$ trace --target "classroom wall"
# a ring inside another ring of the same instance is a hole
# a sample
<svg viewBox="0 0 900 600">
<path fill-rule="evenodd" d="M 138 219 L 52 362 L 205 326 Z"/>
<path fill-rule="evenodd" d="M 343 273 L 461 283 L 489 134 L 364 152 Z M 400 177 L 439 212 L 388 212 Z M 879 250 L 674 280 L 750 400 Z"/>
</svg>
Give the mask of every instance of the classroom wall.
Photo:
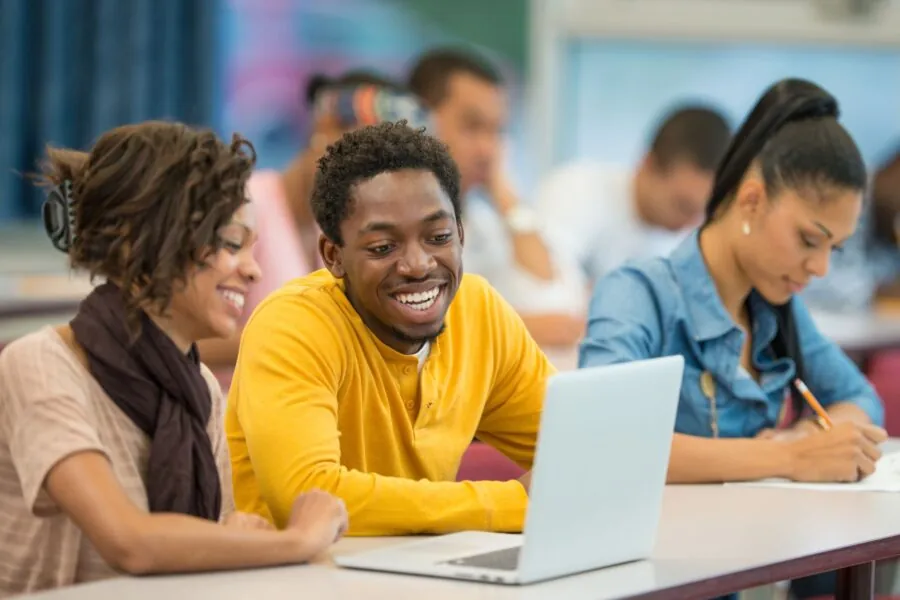
<svg viewBox="0 0 900 600">
<path fill-rule="evenodd" d="M 263 167 L 280 167 L 307 143 L 306 112 L 300 98 L 303 82 L 314 71 L 336 72 L 365 64 L 402 77 L 412 57 L 433 44 L 470 44 L 494 58 L 511 82 L 514 117 L 510 129 L 509 166 L 523 196 L 528 199 L 543 165 L 542 151 L 549 150 L 553 164 L 586 157 L 628 163 L 636 159 L 659 112 L 680 99 L 699 98 L 719 103 L 736 122 L 767 83 L 788 73 L 814 78 L 834 91 L 843 105 L 847 123 L 872 163 L 900 138 L 900 55 L 895 46 L 879 50 L 823 45 L 743 43 L 618 39 L 607 30 L 604 37 L 591 37 L 590 29 L 616 20 L 596 7 L 611 0 L 548 1 L 549 16 L 532 19 L 538 0 L 137 0 L 126 5 L 116 0 L 74 0 L 58 6 L 55 0 L 5 0 L 0 7 L 0 48 L 5 59 L 0 67 L 0 223 L 37 216 L 41 198 L 20 175 L 34 167 L 46 142 L 85 147 L 106 127 L 148 118 L 177 118 L 215 127 L 225 135 L 236 129 L 255 140 Z M 554 11 L 567 14 L 566 19 L 583 26 L 577 37 L 562 38 L 558 73 L 562 76 L 551 116 L 529 105 L 537 95 L 524 93 L 540 50 L 530 32 L 553 20 Z M 666 5 L 686 19 L 702 4 L 699 0 L 667 0 Z M 592 8 L 590 18 L 568 14 L 580 5 Z M 130 26 L 107 27 L 110 19 Z M 553 135 L 540 134 L 546 123 Z"/>
<path fill-rule="evenodd" d="M 898 93 L 900 42 L 900 2 L 873 3 L 870 11 L 855 12 L 844 10 L 851 2 L 822 2 L 818 0 L 728 0 L 631 0 L 625 4 L 619 0 L 531 0 L 530 73 L 535 170 L 542 175 L 561 163 L 582 158 L 631 163 L 639 156 L 661 112 L 680 100 L 701 99 L 720 105 L 736 124 L 767 86 L 784 75 L 812 78 L 833 91 L 844 107 L 845 122 L 858 139 L 869 163 L 878 162 L 897 137 L 900 108 Z"/>
<path fill-rule="evenodd" d="M 520 91 L 525 70 L 527 2 L 523 0 L 459 0 L 449 3 L 439 0 L 128 0 L 3 0 L 0 4 L 0 170 L 0 224 L 37 217 L 43 195 L 21 176 L 34 170 L 47 142 L 85 149 L 106 129 L 126 123 L 155 118 L 184 120 L 192 124 L 212 126 L 225 135 L 237 129 L 256 142 L 262 166 L 281 166 L 306 143 L 305 109 L 299 101 L 303 81 L 318 70 L 333 73 L 363 64 L 401 76 L 410 57 L 436 43 L 471 44 L 493 57 L 512 82 L 515 106 L 521 108 Z M 522 119 L 517 116 L 511 135 L 521 137 Z"/>
<path fill-rule="evenodd" d="M 855 138 L 868 164 L 875 165 L 900 142 L 900 48 L 858 48 L 820 44 L 808 46 L 769 43 L 671 42 L 574 39 L 565 45 L 565 83 L 559 108 L 556 163 L 586 158 L 617 163 L 632 163 L 640 157 L 660 115 L 674 104 L 686 101 L 700 101 L 720 108 L 736 126 L 768 85 L 784 77 L 808 77 L 834 94 L 840 103 L 843 123 Z"/>
<path fill-rule="evenodd" d="M 520 140 L 524 136 L 522 86 L 526 65 L 526 27 L 528 6 L 526 0 L 457 0 L 451 3 L 441 0 L 236 0 L 223 0 L 221 62 L 223 92 L 220 119 L 222 132 L 238 130 L 255 141 L 263 167 L 280 167 L 307 144 L 307 109 L 300 100 L 305 82 L 316 71 L 335 75 L 349 68 L 370 67 L 403 79 L 413 57 L 435 44 L 469 45 L 493 58 L 510 82 L 515 113 L 510 132 L 514 150 L 509 162 L 521 173 L 526 151 Z"/>
</svg>

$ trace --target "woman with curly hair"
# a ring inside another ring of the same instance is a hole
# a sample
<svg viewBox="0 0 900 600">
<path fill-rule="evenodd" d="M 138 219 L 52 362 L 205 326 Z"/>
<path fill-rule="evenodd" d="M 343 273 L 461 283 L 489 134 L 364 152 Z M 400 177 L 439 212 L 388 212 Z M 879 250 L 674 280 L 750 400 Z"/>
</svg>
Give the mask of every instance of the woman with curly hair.
<svg viewBox="0 0 900 600">
<path fill-rule="evenodd" d="M 240 321 L 245 294 L 260 272 L 251 252 L 256 235 L 244 188 L 256 158 L 251 144 L 237 135 L 226 145 L 210 132 L 162 121 L 115 128 L 101 137 L 89 153 L 51 148 L 39 180 L 51 189 L 43 214 L 53 245 L 69 254 L 71 266 L 103 281 L 83 302 L 70 324 L 42 329 L 10 343 L 0 359 L 0 597 L 114 576 L 118 571 L 132 574 L 199 571 L 304 562 L 332 544 L 347 527 L 346 509 L 338 499 L 319 491 L 297 497 L 285 530 L 277 531 L 257 517 L 233 512 L 230 471 L 222 423 L 223 395 L 212 375 L 198 360 L 196 340 L 231 335 Z"/>
</svg>

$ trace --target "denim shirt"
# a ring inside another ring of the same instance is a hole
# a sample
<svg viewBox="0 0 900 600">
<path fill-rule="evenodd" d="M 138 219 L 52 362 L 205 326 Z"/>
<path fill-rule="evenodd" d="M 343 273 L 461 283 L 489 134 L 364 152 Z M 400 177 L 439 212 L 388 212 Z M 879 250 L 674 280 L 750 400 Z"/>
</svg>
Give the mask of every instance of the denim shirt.
<svg viewBox="0 0 900 600">
<path fill-rule="evenodd" d="M 769 348 L 778 328 L 774 309 L 753 291 L 747 301 L 752 325 L 752 361 L 759 373 L 758 383 L 739 364 L 745 334 L 730 317 L 721 301 L 702 256 L 695 231 L 668 257 L 624 265 L 597 282 L 591 302 L 587 332 L 579 351 L 579 368 L 678 354 L 685 358 L 685 369 L 674 431 L 695 436 L 713 437 L 715 420 L 719 437 L 750 437 L 777 423 L 796 371 L 793 359 L 775 358 Z M 808 387 L 824 407 L 837 402 L 853 402 L 877 424 L 883 424 L 883 406 L 872 386 L 842 350 L 819 332 L 802 300 L 796 296 L 792 302 L 800 347 L 803 353 Z M 708 393 L 715 397 L 715 413 Z"/>
</svg>

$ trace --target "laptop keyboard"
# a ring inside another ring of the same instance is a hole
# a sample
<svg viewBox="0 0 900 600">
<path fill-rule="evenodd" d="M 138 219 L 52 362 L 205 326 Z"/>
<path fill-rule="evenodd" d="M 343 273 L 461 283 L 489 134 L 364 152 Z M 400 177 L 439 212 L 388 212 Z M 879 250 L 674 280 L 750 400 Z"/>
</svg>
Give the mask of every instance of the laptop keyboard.
<svg viewBox="0 0 900 600">
<path fill-rule="evenodd" d="M 447 564 L 507 571 L 513 571 L 517 569 L 521 547 L 514 547 L 456 559 L 447 562 Z"/>
</svg>

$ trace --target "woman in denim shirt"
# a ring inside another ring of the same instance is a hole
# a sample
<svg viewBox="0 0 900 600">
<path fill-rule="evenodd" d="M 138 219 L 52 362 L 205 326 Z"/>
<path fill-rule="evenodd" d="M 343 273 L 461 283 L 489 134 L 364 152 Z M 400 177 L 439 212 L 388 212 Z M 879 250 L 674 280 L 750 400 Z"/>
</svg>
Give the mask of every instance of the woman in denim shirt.
<svg viewBox="0 0 900 600">
<path fill-rule="evenodd" d="M 781 477 L 802 481 L 850 481 L 872 472 L 880 453 L 877 444 L 885 439 L 882 402 L 860 372 L 838 347 L 819 332 L 797 294 L 814 278 L 826 274 L 831 253 L 853 234 L 861 209 L 867 171 L 854 141 L 838 122 L 836 99 L 814 84 L 789 78 L 773 85 L 760 99 L 735 136 L 718 169 L 705 224 L 667 258 L 625 265 L 598 282 L 591 303 L 587 335 L 580 349 L 579 366 L 586 367 L 681 353 L 686 363 L 667 479 L 672 483 L 715 482 Z M 803 401 L 793 385 L 798 376 L 827 409 L 835 426 L 826 431 L 816 420 L 802 416 Z M 788 428 L 776 429 L 789 414 L 802 415 Z"/>
</svg>

